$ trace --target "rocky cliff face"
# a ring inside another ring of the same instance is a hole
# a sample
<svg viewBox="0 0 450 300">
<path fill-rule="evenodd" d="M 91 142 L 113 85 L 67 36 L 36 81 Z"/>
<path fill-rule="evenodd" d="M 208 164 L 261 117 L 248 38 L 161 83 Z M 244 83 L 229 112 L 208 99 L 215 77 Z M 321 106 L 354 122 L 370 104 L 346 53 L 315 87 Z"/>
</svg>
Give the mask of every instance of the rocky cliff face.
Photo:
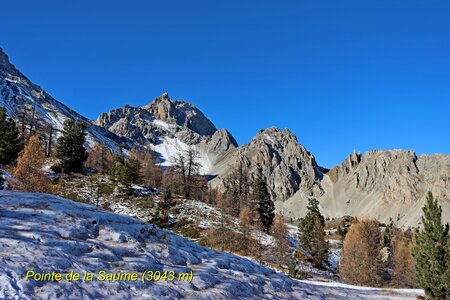
<svg viewBox="0 0 450 300">
<path fill-rule="evenodd" d="M 341 165 L 331 169 L 321 182 L 325 192 L 319 200 L 325 214 L 331 217 L 336 217 L 347 215 L 375 218 L 383 222 L 393 221 L 399 226 L 416 226 L 421 223 L 422 207 L 425 203 L 427 191 L 431 191 L 443 207 L 443 217 L 446 222 L 450 221 L 450 156 L 442 155 L 423 155 L 417 156 L 414 151 L 396 150 L 370 151 L 363 155 L 356 153 L 351 154 Z M 291 199 L 291 210 L 295 207 Z"/>
<path fill-rule="evenodd" d="M 282 131 L 276 127 L 272 127 L 261 131 L 248 143 L 224 158 L 218 165 L 216 169 L 218 176 L 214 181 L 217 186 L 221 186 L 224 178 L 231 173 L 231 171 L 241 165 L 247 170 L 251 178 L 261 177 L 267 182 L 268 188 L 274 201 L 282 201 L 286 200 L 299 191 L 308 196 L 319 196 L 323 193 L 320 183 L 321 174 L 313 155 L 309 152 L 303 146 L 299 144 L 295 135 L 287 129 Z"/>
<path fill-rule="evenodd" d="M 414 151 L 394 150 L 388 151 L 371 151 L 363 155 L 355 153 L 349 156 L 335 172 L 337 173 L 336 181 L 344 181 L 349 189 L 355 189 L 362 192 L 378 192 L 386 199 L 395 199 L 407 203 L 413 203 L 424 197 L 429 190 L 433 192 L 435 196 L 444 200 L 450 200 L 450 156 L 439 155 L 427 156 L 429 155 L 417 156 Z"/>
<path fill-rule="evenodd" d="M 31 115 L 34 110 L 35 118 L 35 123 L 40 123 L 43 125 L 51 125 L 58 135 L 66 119 L 70 119 L 83 122 L 89 126 L 87 127 L 88 137 L 87 135 L 88 145 L 92 145 L 95 142 L 100 142 L 106 144 L 112 149 L 117 148 L 116 144 L 121 143 L 132 143 L 129 141 L 119 137 L 112 133 L 102 128 L 91 123 L 91 121 L 80 115 L 63 104 L 53 98 L 41 88 L 33 83 L 14 66 L 10 62 L 8 57 L 4 51 L 0 47 L 0 106 L 5 108 L 8 115 L 17 119 L 19 116 L 19 110 L 24 110 L 27 114 Z"/>
<path fill-rule="evenodd" d="M 147 105 L 140 107 L 125 106 L 100 115 L 95 123 L 120 136 L 128 138 L 152 149 L 159 155 L 160 161 L 163 165 L 170 165 L 173 157 L 190 148 L 197 150 L 199 154 L 202 166 L 202 173 L 209 174 L 211 168 L 219 156 L 231 149 L 237 147 L 237 143 L 231 134 L 225 129 L 217 130 L 211 121 L 207 119 L 203 113 L 190 103 L 176 100 L 171 100 L 168 94 L 164 93 Z"/>
</svg>

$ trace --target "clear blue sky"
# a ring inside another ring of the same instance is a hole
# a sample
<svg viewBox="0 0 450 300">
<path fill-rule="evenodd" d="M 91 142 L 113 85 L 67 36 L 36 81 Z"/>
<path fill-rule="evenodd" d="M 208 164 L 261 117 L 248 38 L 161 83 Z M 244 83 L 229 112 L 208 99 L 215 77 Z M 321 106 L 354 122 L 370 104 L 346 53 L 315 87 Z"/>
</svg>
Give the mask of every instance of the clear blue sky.
<svg viewBox="0 0 450 300">
<path fill-rule="evenodd" d="M 386 149 L 397 148 L 414 150 L 418 153 L 450 153 L 450 1 L 374 1 L 82 1 L 6 1 L 2 3 L 0 45 L 9 55 L 13 63 L 32 80 L 59 100 L 87 117 L 94 119 L 102 112 L 127 104 L 144 105 L 166 90 L 175 99 L 181 99 L 194 103 L 220 128 L 225 127 L 234 135 L 240 144 L 247 143 L 259 129 L 275 126 L 291 129 L 303 145 L 315 155 L 319 164 L 329 167 L 339 163 L 354 150 Z"/>
</svg>

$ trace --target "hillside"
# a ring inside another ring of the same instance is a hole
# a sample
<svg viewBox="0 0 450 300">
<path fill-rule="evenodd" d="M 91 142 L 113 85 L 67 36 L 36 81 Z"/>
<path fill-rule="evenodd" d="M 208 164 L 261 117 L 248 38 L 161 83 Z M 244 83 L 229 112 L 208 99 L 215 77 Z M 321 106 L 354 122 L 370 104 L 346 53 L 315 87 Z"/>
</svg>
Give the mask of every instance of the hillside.
<svg viewBox="0 0 450 300">
<path fill-rule="evenodd" d="M 357 287 L 337 284 L 293 280 L 268 268 L 241 257 L 205 248 L 178 236 L 133 218 L 104 211 L 94 207 L 49 195 L 6 191 L 0 191 L 0 285 L 0 298 L 41 299 L 55 298 L 114 299 L 171 299 L 183 297 L 189 299 L 242 299 L 246 298 L 273 299 L 343 299 L 414 299 L 416 294 L 421 294 L 421 290 L 393 290 Z M 109 273 L 136 273 L 140 275 L 146 270 L 192 274 L 192 281 L 184 280 L 149 282 L 143 283 L 139 280 L 109 281 L 99 270 Z M 24 280 L 28 270 L 36 272 L 57 272 L 64 276 L 72 271 L 79 274 L 92 273 L 100 276 L 86 281 L 46 281 Z"/>
</svg>

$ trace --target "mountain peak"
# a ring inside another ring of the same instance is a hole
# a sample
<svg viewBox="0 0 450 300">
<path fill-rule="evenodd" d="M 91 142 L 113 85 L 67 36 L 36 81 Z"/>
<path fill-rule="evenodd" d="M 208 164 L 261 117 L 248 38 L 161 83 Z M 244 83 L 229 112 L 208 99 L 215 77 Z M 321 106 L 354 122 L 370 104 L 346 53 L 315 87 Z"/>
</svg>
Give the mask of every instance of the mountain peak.
<svg viewBox="0 0 450 300">
<path fill-rule="evenodd" d="M 156 98 L 150 103 L 143 108 L 159 119 L 171 123 L 175 123 L 181 126 L 184 126 L 203 136 L 212 136 L 217 130 L 213 123 L 197 108 L 193 104 L 183 101 L 175 100 L 171 100 L 167 92 L 162 94 L 162 95 Z"/>
<path fill-rule="evenodd" d="M 0 61 L 2 64 L 2 66 L 4 62 L 8 62 L 9 64 L 9 59 L 7 55 L 0 46 Z"/>
<path fill-rule="evenodd" d="M 169 94 L 166 92 L 164 92 L 164 93 L 157 97 L 145 107 L 149 106 L 153 103 L 158 102 L 171 102 L 171 100 Z"/>
</svg>

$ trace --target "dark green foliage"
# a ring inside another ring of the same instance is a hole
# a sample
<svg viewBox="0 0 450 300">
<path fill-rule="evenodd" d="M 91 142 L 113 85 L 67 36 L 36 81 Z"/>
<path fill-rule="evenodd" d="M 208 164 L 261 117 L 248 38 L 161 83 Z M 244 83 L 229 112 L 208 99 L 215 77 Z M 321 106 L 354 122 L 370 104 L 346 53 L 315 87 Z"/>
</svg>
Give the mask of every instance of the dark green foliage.
<svg viewBox="0 0 450 300">
<path fill-rule="evenodd" d="M 5 182 L 3 175 L 3 173 L 4 175 L 3 170 L 0 169 L 0 190 L 4 189 L 5 185 L 4 181 Z"/>
<path fill-rule="evenodd" d="M 61 163 L 60 164 L 63 171 L 67 173 L 74 172 L 82 172 L 83 165 L 87 158 L 87 154 L 84 146 L 86 134 L 86 124 L 82 122 L 75 123 L 72 119 L 67 119 L 64 123 L 63 131 L 62 136 L 58 139 L 56 149 L 56 157 L 60 159 Z"/>
<path fill-rule="evenodd" d="M 298 234 L 299 240 L 303 249 L 310 252 L 310 243 L 312 238 L 314 225 L 316 222 L 316 220 L 319 220 L 322 227 L 325 225 L 325 220 L 321 214 L 318 206 L 319 204 L 318 200 L 311 198 L 307 207 L 307 213 L 305 217 L 301 218 L 298 226 L 299 230 Z"/>
<path fill-rule="evenodd" d="M 295 261 L 294 261 L 289 264 L 289 269 L 288 273 L 289 277 L 294 278 L 296 278 L 298 270 L 297 272 L 296 268 L 296 264 Z"/>
<path fill-rule="evenodd" d="M 325 239 L 325 234 L 323 226 L 320 222 L 317 218 L 312 230 L 311 239 L 309 245 L 310 253 L 312 257 L 314 266 L 320 268 L 326 266 L 328 263 L 328 251 L 329 249 L 327 241 Z"/>
<path fill-rule="evenodd" d="M 140 163 L 137 159 L 133 158 L 127 159 L 121 156 L 116 156 L 114 165 L 110 171 L 110 179 L 117 184 L 120 184 L 124 186 L 128 189 L 134 184 L 141 182 L 140 171 Z"/>
<path fill-rule="evenodd" d="M 412 253 L 415 261 L 416 275 L 417 281 L 421 287 L 425 290 L 426 295 L 431 299 L 450 299 L 450 252 L 449 229 L 449 224 L 442 225 L 441 221 L 442 209 L 437 200 L 434 200 L 431 191 L 427 196 L 427 202 L 423 209 L 423 213 L 422 220 L 423 228 L 416 231 L 416 244 L 413 248 Z"/>
<path fill-rule="evenodd" d="M 275 209 L 274 204 L 267 189 L 267 185 L 261 178 L 257 178 L 253 185 L 253 198 L 255 202 L 257 211 L 265 232 L 269 232 L 275 215 L 274 211 Z"/>
<path fill-rule="evenodd" d="M 55 172 L 56 173 L 61 173 L 62 171 L 62 167 L 58 164 L 54 164 L 56 165 L 53 165 L 50 167 L 51 171 Z"/>
<path fill-rule="evenodd" d="M 324 218 L 321 214 L 319 208 L 319 204 L 318 200 L 311 198 L 307 207 L 308 212 L 305 217 L 300 219 L 299 226 L 298 224 L 299 230 L 298 235 L 300 243 L 300 247 L 305 251 L 309 252 L 313 257 L 315 264 L 318 266 L 325 262 L 327 258 L 328 254 L 328 247 L 325 238 L 324 230 L 325 222 Z"/>
<path fill-rule="evenodd" d="M 167 189 L 165 193 L 162 201 L 160 202 L 158 207 L 162 210 L 164 211 L 168 211 L 175 203 L 173 200 L 172 194 L 170 189 Z"/>
<path fill-rule="evenodd" d="M 0 165 L 10 164 L 18 157 L 19 153 L 22 149 L 22 145 L 18 130 L 15 123 L 12 119 L 7 117 L 4 108 L 0 108 Z"/>
<path fill-rule="evenodd" d="M 158 210 L 159 219 L 157 225 L 161 227 L 168 227 L 169 215 L 169 211 L 175 204 L 174 200 L 173 199 L 172 194 L 170 189 L 167 189 L 162 200 L 159 202 L 157 210 Z"/>
</svg>

